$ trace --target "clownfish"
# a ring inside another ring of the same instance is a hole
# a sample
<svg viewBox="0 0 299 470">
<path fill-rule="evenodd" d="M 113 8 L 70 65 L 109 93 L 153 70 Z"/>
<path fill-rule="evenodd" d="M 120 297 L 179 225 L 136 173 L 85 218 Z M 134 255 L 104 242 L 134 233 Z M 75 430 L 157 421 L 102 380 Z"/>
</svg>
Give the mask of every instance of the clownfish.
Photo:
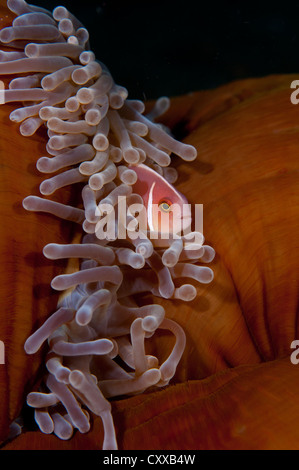
<svg viewBox="0 0 299 470">
<path fill-rule="evenodd" d="M 138 194 L 142 198 L 144 206 L 146 210 L 147 226 L 147 230 L 150 232 L 151 238 L 157 238 L 165 240 L 172 238 L 172 235 L 177 236 L 191 227 L 191 210 L 187 199 L 158 173 L 149 167 L 143 164 L 129 167 L 137 173 L 137 181 L 132 187 L 133 193 Z"/>
</svg>

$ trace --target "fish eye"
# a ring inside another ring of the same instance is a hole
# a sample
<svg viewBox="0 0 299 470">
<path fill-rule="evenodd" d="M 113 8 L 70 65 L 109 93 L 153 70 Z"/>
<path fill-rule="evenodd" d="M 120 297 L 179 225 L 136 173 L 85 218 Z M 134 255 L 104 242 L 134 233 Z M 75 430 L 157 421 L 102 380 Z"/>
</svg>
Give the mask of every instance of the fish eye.
<svg viewBox="0 0 299 470">
<path fill-rule="evenodd" d="M 163 212 L 169 212 L 171 209 L 171 205 L 170 201 L 164 200 L 162 200 L 159 204 L 159 209 Z"/>
</svg>

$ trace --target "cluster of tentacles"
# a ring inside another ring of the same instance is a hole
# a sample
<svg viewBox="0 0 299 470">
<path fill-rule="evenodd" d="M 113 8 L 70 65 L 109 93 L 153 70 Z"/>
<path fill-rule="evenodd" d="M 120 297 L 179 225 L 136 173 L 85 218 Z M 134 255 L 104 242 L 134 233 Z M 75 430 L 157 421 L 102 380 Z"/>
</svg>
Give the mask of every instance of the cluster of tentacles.
<svg viewBox="0 0 299 470">
<path fill-rule="evenodd" d="M 41 8 L 26 4 L 25 0 L 8 0 L 8 7 L 17 15 L 11 26 L 0 31 L 0 42 L 15 49 L 10 52 L 0 52 L 0 74 L 16 75 L 5 92 L 5 102 L 22 102 L 22 106 L 10 113 L 10 119 L 20 124 L 20 133 L 25 136 L 32 136 L 40 126 L 46 126 L 49 139 L 46 148 L 48 155 L 36 161 L 39 172 L 55 174 L 40 184 L 40 193 L 47 197 L 64 186 L 75 185 L 82 194 L 82 207 L 72 207 L 38 196 L 29 196 L 22 202 L 26 210 L 50 213 L 83 226 L 84 233 L 81 243 L 64 244 L 48 244 L 44 249 L 44 255 L 49 259 L 73 258 L 82 260 L 79 271 L 57 276 L 52 281 L 53 290 L 66 291 L 58 305 L 58 309 L 25 343 L 26 353 L 33 354 L 48 340 L 49 351 L 46 361 L 47 374 L 40 390 L 29 394 L 26 402 L 35 409 L 35 419 L 42 432 L 55 434 L 62 439 L 70 438 L 75 428 L 84 433 L 90 429 L 90 418 L 88 410 L 102 418 L 104 429 L 104 449 L 117 449 L 109 397 L 140 393 L 152 386 L 166 386 L 173 376 L 185 347 L 185 336 L 181 326 L 165 317 L 164 308 L 157 304 L 137 306 L 132 295 L 144 292 L 170 299 L 193 300 L 197 292 L 193 283 L 182 283 L 185 277 L 204 283 L 210 282 L 214 276 L 210 268 L 196 264 L 210 262 L 214 256 L 214 249 L 203 244 L 203 236 L 199 233 L 191 233 L 196 241 L 190 250 L 190 234 L 174 240 L 169 239 L 167 247 L 157 246 L 147 235 L 111 240 L 97 237 L 97 227 L 103 216 L 101 208 L 105 202 L 116 208 L 120 196 L 125 198 L 126 209 L 141 198 L 131 190 L 138 178 L 133 166 L 145 164 L 172 184 L 176 179 L 176 170 L 169 167 L 172 152 L 188 162 L 197 157 L 194 147 L 176 141 L 167 130 L 153 121 L 165 111 L 169 103 L 166 98 L 159 99 L 150 114 L 143 115 L 145 105 L 140 101 L 127 99 L 127 90 L 115 84 L 108 70 L 96 60 L 88 45 L 88 31 L 63 7 L 58 7 L 51 13 Z M 146 354 L 145 339 L 151 337 L 158 328 L 170 330 L 176 338 L 175 344 L 166 361 L 160 364 L 158 358 Z M 125 230 L 133 219 L 129 214 L 124 220 Z"/>
</svg>

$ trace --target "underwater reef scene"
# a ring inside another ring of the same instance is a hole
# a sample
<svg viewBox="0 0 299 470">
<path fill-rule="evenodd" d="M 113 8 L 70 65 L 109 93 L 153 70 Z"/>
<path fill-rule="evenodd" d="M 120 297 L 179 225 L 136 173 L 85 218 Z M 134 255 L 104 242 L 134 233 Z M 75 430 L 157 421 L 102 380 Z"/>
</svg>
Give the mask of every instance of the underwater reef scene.
<svg viewBox="0 0 299 470">
<path fill-rule="evenodd" d="M 284 74 L 238 80 L 210 89 L 143 103 L 121 84 L 116 83 L 109 70 L 90 49 L 88 33 L 80 19 L 59 4 L 52 12 L 20 0 L 0 1 L 0 76 L 4 89 L 0 108 L 1 128 L 1 296 L 0 340 L 3 347 L 0 359 L 0 441 L 2 450 L 88 450 L 109 449 L 134 450 L 299 449 L 298 361 L 295 350 L 299 339 L 298 322 L 298 108 L 291 99 L 299 74 Z M 203 227 L 199 209 L 203 208 Z"/>
</svg>

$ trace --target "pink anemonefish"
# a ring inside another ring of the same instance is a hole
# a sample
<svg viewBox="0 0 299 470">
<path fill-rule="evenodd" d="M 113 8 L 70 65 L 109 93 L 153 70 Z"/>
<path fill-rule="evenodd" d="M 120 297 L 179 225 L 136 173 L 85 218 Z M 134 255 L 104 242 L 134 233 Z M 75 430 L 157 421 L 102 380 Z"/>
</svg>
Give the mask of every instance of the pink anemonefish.
<svg viewBox="0 0 299 470">
<path fill-rule="evenodd" d="M 146 210 L 147 220 L 147 227 L 153 236 L 150 238 L 161 238 L 165 240 L 170 239 L 172 234 L 179 235 L 191 227 L 191 213 L 190 206 L 185 196 L 178 191 L 158 173 L 149 167 L 143 164 L 129 167 L 137 173 L 137 182 L 132 186 L 133 193 L 137 193 L 142 198 L 144 206 Z"/>
</svg>

